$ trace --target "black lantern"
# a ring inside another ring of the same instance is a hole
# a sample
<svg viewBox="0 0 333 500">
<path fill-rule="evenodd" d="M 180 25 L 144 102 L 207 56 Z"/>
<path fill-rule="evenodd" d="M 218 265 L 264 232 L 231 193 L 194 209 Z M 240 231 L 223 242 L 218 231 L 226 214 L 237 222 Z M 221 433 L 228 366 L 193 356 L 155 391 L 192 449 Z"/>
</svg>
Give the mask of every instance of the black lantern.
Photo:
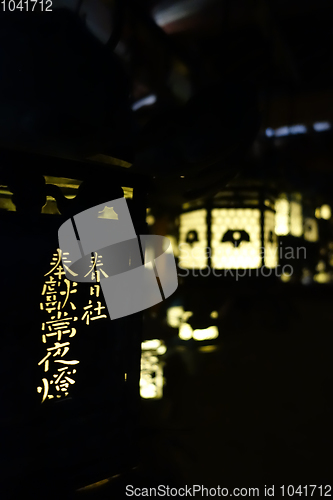
<svg viewBox="0 0 333 500">
<path fill-rule="evenodd" d="M 2 380 L 0 391 L 5 411 L 1 414 L 2 444 L 2 470 L 9 490 L 13 495 L 20 483 L 36 492 L 73 490 L 129 470 L 137 464 L 136 439 L 138 418 L 141 342 L 141 312 L 110 322 L 99 284 L 69 282 L 66 278 L 58 245 L 58 230 L 62 223 L 77 213 L 103 202 L 125 196 L 136 233 L 145 233 L 145 182 L 139 175 L 131 174 L 132 148 L 132 125 L 127 101 L 128 86 L 118 63 L 109 51 L 84 30 L 73 14 L 61 10 L 49 16 L 41 14 L 27 18 L 22 14 L 1 20 L 2 41 L 7 43 L 8 57 L 0 60 L 2 66 L 1 95 L 6 94 L 6 106 L 1 107 L 0 142 L 0 220 L 2 236 L 1 250 L 3 262 L 11 258 L 12 265 L 6 265 L 3 273 L 1 310 L 4 360 L 1 366 Z M 100 268 L 97 255 L 93 267 Z"/>
</svg>

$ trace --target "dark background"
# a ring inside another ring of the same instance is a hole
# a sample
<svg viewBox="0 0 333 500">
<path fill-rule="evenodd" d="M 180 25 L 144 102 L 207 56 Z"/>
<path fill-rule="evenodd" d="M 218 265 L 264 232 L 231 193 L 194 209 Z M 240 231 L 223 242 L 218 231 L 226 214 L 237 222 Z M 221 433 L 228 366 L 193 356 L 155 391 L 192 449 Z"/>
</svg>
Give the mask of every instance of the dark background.
<svg viewBox="0 0 333 500">
<path fill-rule="evenodd" d="M 12 187 L 28 205 L 37 196 L 28 177 L 36 167 L 34 160 L 24 161 L 27 151 L 80 162 L 76 176 L 67 168 L 46 162 L 45 174 L 82 179 L 91 184 L 91 203 L 97 200 L 98 185 L 120 186 L 118 178 L 111 180 L 113 169 L 110 158 L 120 158 L 133 164 L 129 171 L 141 176 L 140 196 L 155 218 L 151 234 L 177 234 L 177 220 L 184 203 L 198 200 L 205 205 L 217 192 L 230 188 L 230 183 L 265 185 L 273 192 L 300 191 L 310 212 L 324 203 L 332 205 L 333 150 L 332 145 L 333 82 L 333 48 L 332 2 L 326 0 L 189 0 L 105 2 L 110 8 L 114 31 L 106 46 L 84 28 L 84 17 L 57 10 L 45 20 L 45 13 L 24 17 L 19 13 L 0 15 L 0 148 L 21 153 L 19 159 L 11 161 L 11 154 L 1 155 L 1 185 Z M 304 285 L 298 273 L 289 283 L 276 279 L 224 280 L 182 279 L 174 296 L 144 314 L 143 340 L 155 338 L 164 340 L 168 350 L 163 357 L 165 382 L 162 400 L 141 400 L 141 419 L 138 434 L 141 458 L 121 476 L 110 478 L 103 467 L 94 475 L 105 482 L 76 493 L 79 498 L 123 498 L 126 484 L 143 486 L 201 484 L 207 487 L 259 487 L 262 493 L 264 485 L 332 484 L 332 283 Z M 166 309 L 180 303 L 196 314 L 197 326 L 205 328 L 211 311 L 217 310 L 219 334 L 213 349 L 204 349 L 196 341 L 180 342 L 177 331 L 166 324 Z M 311 261 L 305 263 L 314 272 L 322 248 L 326 253 L 333 236 L 331 220 L 326 223 Z M 306 133 L 278 135 L 277 129 L 297 125 L 306 126 Z M 32 478 L 20 488 L 22 498 L 29 495 L 40 478 Z M 104 155 L 97 166 L 87 160 L 96 154 Z M 314 123 L 328 123 L 327 131 L 317 132 Z M 47 484 L 45 498 L 53 497 L 52 480 Z M 24 477 L 18 459 L 17 478 Z M 147 105 L 140 100 L 150 96 L 154 101 Z M 99 419 L 107 427 L 106 415 Z"/>
</svg>

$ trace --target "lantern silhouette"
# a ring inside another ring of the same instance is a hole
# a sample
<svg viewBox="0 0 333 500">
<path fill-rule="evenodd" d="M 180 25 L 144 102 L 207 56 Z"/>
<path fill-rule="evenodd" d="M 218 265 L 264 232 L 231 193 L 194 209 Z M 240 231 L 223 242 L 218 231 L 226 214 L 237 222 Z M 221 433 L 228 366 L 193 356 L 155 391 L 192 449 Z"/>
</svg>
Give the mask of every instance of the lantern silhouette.
<svg viewBox="0 0 333 500">
<path fill-rule="evenodd" d="M 2 471 L 12 497 L 21 498 L 23 494 L 12 489 L 21 484 L 39 497 L 40 492 L 60 490 L 61 495 L 131 468 L 137 464 L 136 431 L 138 423 L 142 321 L 140 313 L 112 322 L 108 320 L 102 295 L 96 283 L 78 284 L 66 282 L 58 250 L 58 228 L 70 217 L 97 204 L 125 196 L 136 233 L 145 234 L 145 204 L 142 178 L 130 171 L 132 160 L 132 120 L 128 97 L 128 84 L 116 57 L 79 24 L 74 13 L 60 9 L 51 16 L 40 13 L 0 16 L 2 41 L 7 47 L 6 57 L 0 60 L 1 73 L 7 75 L 0 83 L 7 104 L 0 110 L 0 220 L 2 232 L 1 258 L 3 262 L 10 257 L 12 265 L 6 266 L 1 277 L 5 292 L 1 304 L 4 350 L 8 354 L 2 364 L 1 398 L 5 409 L 1 415 Z"/>
</svg>

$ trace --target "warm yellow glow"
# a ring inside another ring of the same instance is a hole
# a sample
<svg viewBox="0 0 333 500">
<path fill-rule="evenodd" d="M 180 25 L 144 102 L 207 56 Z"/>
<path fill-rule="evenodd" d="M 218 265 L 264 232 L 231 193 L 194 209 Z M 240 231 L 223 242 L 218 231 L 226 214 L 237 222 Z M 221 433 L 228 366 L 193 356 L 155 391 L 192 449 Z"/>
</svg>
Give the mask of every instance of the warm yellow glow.
<svg viewBox="0 0 333 500">
<path fill-rule="evenodd" d="M 289 282 L 291 279 L 291 275 L 286 273 L 283 273 L 281 276 L 281 280 L 284 282 Z"/>
<path fill-rule="evenodd" d="M 106 273 L 102 268 L 103 264 L 102 260 L 102 256 L 95 252 L 93 256 L 91 257 L 90 261 L 89 270 L 84 277 L 91 276 L 91 280 L 99 283 L 100 281 L 100 275 L 102 272 L 102 275 L 106 278 L 110 277 Z M 67 271 L 71 271 L 67 268 L 66 267 Z M 96 269 L 99 268 L 101 269 Z"/>
<path fill-rule="evenodd" d="M 118 214 L 114 211 L 113 207 L 111 207 L 105 206 L 103 210 L 98 212 L 98 218 L 118 220 Z"/>
<path fill-rule="evenodd" d="M 326 205 L 322 205 L 321 210 L 320 208 L 321 218 L 328 220 L 331 218 L 331 207 L 329 205 L 325 204 Z"/>
<path fill-rule="evenodd" d="M 179 330 L 179 338 L 182 340 L 189 340 L 192 338 L 198 341 L 208 340 L 212 340 L 217 338 L 219 334 L 217 326 L 212 326 L 205 329 L 197 329 L 193 330 L 191 326 L 187 323 L 182 323 Z"/>
<path fill-rule="evenodd" d="M 326 267 L 325 262 L 323 261 L 319 261 L 316 267 L 316 271 L 320 272 L 325 271 Z"/>
<path fill-rule="evenodd" d="M 315 212 L 315 216 L 317 219 L 321 219 L 328 220 L 331 218 L 332 214 L 331 207 L 327 204 L 325 204 L 320 207 L 316 208 Z"/>
<path fill-rule="evenodd" d="M 121 159 L 115 158 L 111 156 L 103 154 L 96 154 L 96 155 L 89 157 L 88 160 L 101 163 L 117 166 L 125 168 L 129 168 L 133 165 L 132 164 L 126 161 Z"/>
<path fill-rule="evenodd" d="M 211 229 L 212 233 L 212 267 L 219 269 L 244 269 L 257 268 L 261 266 L 261 254 L 260 250 L 261 244 L 261 227 L 260 223 L 261 215 L 259 209 L 224 208 L 222 209 L 213 209 Z M 230 241 L 222 241 L 224 237 Z M 241 242 L 242 235 L 244 236 Z"/>
<path fill-rule="evenodd" d="M 207 340 L 212 340 L 217 338 L 219 334 L 218 329 L 216 326 L 212 326 L 205 329 L 195 329 L 193 332 L 193 336 L 194 340 L 200 341 Z"/>
<path fill-rule="evenodd" d="M 155 350 L 162 345 L 162 341 L 157 339 L 151 339 L 153 340 L 149 340 L 142 342 L 141 346 L 142 348 L 142 350 Z"/>
<path fill-rule="evenodd" d="M 207 254 L 206 250 L 207 246 L 207 222 L 206 224 L 207 212 L 205 209 L 201 209 L 190 212 L 181 215 L 180 218 L 179 241 L 180 245 L 179 262 L 180 267 L 192 269 L 201 269 L 207 267 Z M 192 243 L 186 241 L 188 235 L 190 231 L 196 231 L 199 240 Z"/>
<path fill-rule="evenodd" d="M 119 477 L 120 477 L 120 473 L 109 478 L 96 482 L 80 488 L 75 491 L 86 491 L 97 488 L 106 484 Z"/>
<path fill-rule="evenodd" d="M 77 190 L 82 181 L 74 179 L 60 178 L 48 176 L 44 176 L 47 184 L 53 184 L 61 188 L 65 197 L 70 200 L 76 198 Z M 0 190 L 0 209 L 10 211 L 16 211 L 16 208 L 14 204 L 11 200 L 12 193 L 7 188 L 3 186 Z M 46 204 L 41 208 L 41 213 L 46 214 L 55 214 L 59 215 L 60 213 L 57 206 L 57 203 L 54 197 L 47 195 L 46 200 Z M 133 188 L 123 187 L 124 197 L 128 199 L 133 198 Z"/>
<path fill-rule="evenodd" d="M 50 176 L 44 175 L 45 183 L 48 184 L 52 184 L 57 186 L 61 188 L 62 189 L 66 189 L 76 191 L 83 181 L 81 180 L 71 178 L 61 177 Z"/>
<path fill-rule="evenodd" d="M 182 320 L 185 322 L 192 316 L 193 316 L 193 312 L 191 311 L 185 311 L 183 314 Z"/>
<path fill-rule="evenodd" d="M 59 187 L 65 197 L 70 200 L 74 199 L 76 197 L 77 191 L 82 182 L 81 180 L 61 177 L 48 176 L 44 176 L 45 182 L 47 184 L 52 184 Z M 11 200 L 12 192 L 5 186 L 0 186 L 0 209 L 11 211 L 16 211 L 16 208 L 14 204 Z M 47 195 L 46 200 L 46 204 L 41 208 L 41 213 L 46 214 L 59 214 L 57 203 L 54 197 Z M 133 198 L 133 188 L 127 187 L 122 187 L 125 199 L 129 199 Z"/>
<path fill-rule="evenodd" d="M 285 235 L 289 234 L 290 227 L 289 222 L 289 203 L 285 195 L 281 195 L 281 197 L 275 201 L 275 207 L 276 212 L 275 223 L 275 233 L 278 235 Z"/>
<path fill-rule="evenodd" d="M 8 211 L 16 211 L 16 208 L 14 204 L 11 200 L 11 196 L 14 194 L 5 186 L 1 186 L 0 193 L 0 209 Z"/>
<path fill-rule="evenodd" d="M 279 198 L 276 200 L 275 205 L 276 214 L 275 219 L 275 233 L 278 235 L 286 235 L 290 234 L 294 236 L 298 237 L 302 236 L 303 232 L 303 219 L 301 197 L 298 193 L 293 195 L 293 200 L 290 202 L 285 194 L 281 194 Z"/>
<path fill-rule="evenodd" d="M 51 259 L 49 271 L 45 273 L 45 279 L 41 294 L 40 308 L 43 320 L 41 327 L 42 341 L 45 350 L 43 356 L 37 363 L 43 370 L 42 386 L 37 386 L 37 392 L 42 395 L 42 403 L 47 399 L 66 397 L 70 394 L 70 388 L 75 382 L 76 367 L 80 362 L 76 359 L 70 359 L 71 338 L 77 335 L 77 328 L 73 324 L 78 321 L 85 321 L 87 326 L 91 322 L 108 316 L 103 312 L 106 308 L 101 301 L 96 299 L 100 297 L 100 284 L 95 284 L 89 287 L 89 295 L 88 304 L 79 311 L 75 304 L 75 300 L 79 284 L 66 279 L 64 267 L 71 272 L 66 264 L 70 265 L 69 255 L 61 252 L 59 248 Z M 101 255 L 92 257 L 93 264 L 87 274 L 92 273 L 94 268 L 103 266 Z"/>
<path fill-rule="evenodd" d="M 182 318 L 184 311 L 182 306 L 175 306 L 167 309 L 167 324 L 173 328 L 179 328 Z"/>
<path fill-rule="evenodd" d="M 189 340 L 192 338 L 193 330 L 191 326 L 187 323 L 183 323 L 180 325 L 179 332 L 179 338 L 182 340 Z"/>
<path fill-rule="evenodd" d="M 122 187 L 122 189 L 124 193 L 124 197 L 127 199 L 132 199 L 133 197 L 133 188 L 127 187 Z"/>
<path fill-rule="evenodd" d="M 313 280 L 319 283 L 327 283 L 331 281 L 332 279 L 332 277 L 330 273 L 325 272 L 321 272 L 319 273 L 314 275 Z"/>
<path fill-rule="evenodd" d="M 141 379 L 140 382 L 140 396 L 145 399 L 159 399 L 162 397 L 158 395 L 157 389 L 155 384 L 150 382 L 149 380 L 148 383 L 145 379 Z"/>
<path fill-rule="evenodd" d="M 303 232 L 303 225 L 302 208 L 302 204 L 298 201 L 291 201 L 290 206 L 290 234 L 291 234 L 298 237 L 302 236 Z"/>
<path fill-rule="evenodd" d="M 266 210 L 264 216 L 264 252 L 265 266 L 268 268 L 275 268 L 278 264 L 278 244 L 276 235 L 275 230 L 275 213 L 269 210 Z"/>
<path fill-rule="evenodd" d="M 212 311 L 210 315 L 210 317 L 216 319 L 218 316 L 218 312 L 216 311 Z"/>
<path fill-rule="evenodd" d="M 213 352 L 219 349 L 219 346 L 215 345 L 206 345 L 204 346 L 200 346 L 198 349 L 199 351 L 204 352 Z"/>
<path fill-rule="evenodd" d="M 310 242 L 317 242 L 319 238 L 318 225 L 317 220 L 314 218 L 307 218 L 306 220 L 305 218 L 304 229 L 304 239 Z"/>
<path fill-rule="evenodd" d="M 166 235 L 166 239 L 167 238 L 170 240 L 171 246 L 169 244 L 165 239 L 163 242 L 163 251 L 167 253 L 172 254 L 173 253 L 177 258 L 179 255 L 179 248 L 177 243 L 177 239 L 172 235 Z"/>
<path fill-rule="evenodd" d="M 155 222 L 155 218 L 151 213 L 151 208 L 147 208 L 146 211 L 146 223 L 149 225 L 153 225 Z"/>
<path fill-rule="evenodd" d="M 155 219 L 153 215 L 147 215 L 146 218 L 146 223 L 150 226 L 154 224 L 155 223 Z"/>
<path fill-rule="evenodd" d="M 160 345 L 162 346 L 158 347 L 156 351 L 158 355 L 162 355 L 166 353 L 167 349 L 168 348 L 164 345 Z"/>
<path fill-rule="evenodd" d="M 162 340 L 154 339 L 142 342 L 141 370 L 140 383 L 140 394 L 143 399 L 160 399 L 163 395 L 163 364 L 159 356 L 165 353 L 167 349 Z"/>
<path fill-rule="evenodd" d="M 47 202 L 46 203 L 42 208 L 41 212 L 44 214 L 55 214 L 59 215 L 60 213 L 57 206 L 57 203 L 54 197 L 48 195 L 46 198 L 47 198 Z"/>
</svg>

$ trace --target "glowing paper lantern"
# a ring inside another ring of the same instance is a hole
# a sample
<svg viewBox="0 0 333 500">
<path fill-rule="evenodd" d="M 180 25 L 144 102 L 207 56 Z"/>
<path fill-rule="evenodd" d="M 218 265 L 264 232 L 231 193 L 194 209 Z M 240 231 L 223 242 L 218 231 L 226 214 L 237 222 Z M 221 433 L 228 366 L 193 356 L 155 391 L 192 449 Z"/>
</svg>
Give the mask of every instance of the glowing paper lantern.
<svg viewBox="0 0 333 500">
<path fill-rule="evenodd" d="M 141 370 L 140 387 L 140 394 L 143 399 L 161 399 L 163 396 L 163 363 L 160 357 L 161 355 L 165 354 L 167 349 L 162 340 L 155 339 L 153 340 L 149 340 L 142 342 Z"/>
<path fill-rule="evenodd" d="M 303 222 L 302 199 L 301 195 L 297 193 L 291 194 L 280 194 L 275 203 L 276 216 L 275 221 L 275 231 L 277 235 L 285 236 L 289 234 L 293 236 L 300 237 L 303 235 Z"/>
<path fill-rule="evenodd" d="M 273 201 L 267 198 L 263 198 L 260 192 L 245 191 L 224 193 L 210 201 L 209 206 L 202 208 L 188 207 L 187 211 L 181 214 L 180 219 L 179 242 L 180 251 L 179 260 L 179 267 L 187 269 L 203 269 L 207 267 L 218 269 L 256 269 L 262 266 L 273 268 L 278 265 L 277 240 L 275 232 L 275 216 Z"/>
<path fill-rule="evenodd" d="M 207 239 L 207 209 L 200 209 L 198 210 L 194 210 L 180 215 L 180 236 L 179 240 L 181 247 L 180 259 L 182 263 L 182 267 L 199 269 L 207 267 L 207 259 L 206 250 L 208 242 Z"/>
<path fill-rule="evenodd" d="M 315 214 L 316 218 L 320 219 L 329 220 L 331 217 L 332 213 L 330 205 L 326 204 L 325 204 L 320 207 L 319 207 L 315 210 Z"/>
<path fill-rule="evenodd" d="M 316 219 L 312 217 L 309 217 L 304 220 L 304 238 L 306 241 L 313 242 L 317 242 L 319 238 L 319 234 L 318 223 Z"/>
<path fill-rule="evenodd" d="M 189 324 L 184 322 L 180 325 L 179 332 L 179 338 L 182 340 L 189 340 L 192 338 L 197 341 L 214 340 L 218 338 L 219 334 L 218 327 L 214 325 L 203 329 L 193 329 Z"/>
</svg>

